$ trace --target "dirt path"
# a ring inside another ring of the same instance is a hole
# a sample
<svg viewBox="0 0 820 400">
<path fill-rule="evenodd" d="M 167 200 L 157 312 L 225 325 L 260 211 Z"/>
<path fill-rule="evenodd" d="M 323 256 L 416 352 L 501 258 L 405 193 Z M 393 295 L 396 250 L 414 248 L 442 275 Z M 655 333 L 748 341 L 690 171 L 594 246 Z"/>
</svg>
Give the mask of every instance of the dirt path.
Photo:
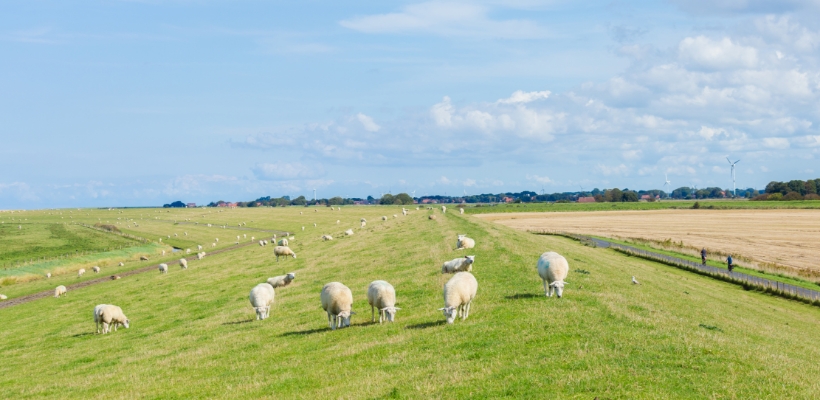
<svg viewBox="0 0 820 400">
<path fill-rule="evenodd" d="M 786 210 L 665 210 L 643 211 L 575 212 L 479 214 L 475 217 L 496 222 L 519 230 L 539 230 L 562 231 L 578 234 L 628 238 L 639 238 L 662 241 L 668 239 L 677 242 L 683 241 L 685 245 L 717 250 L 727 253 L 741 254 L 760 262 L 777 264 L 795 268 L 820 272 L 820 259 L 816 258 L 820 250 L 820 210 L 792 209 Z"/>
<path fill-rule="evenodd" d="M 0 303 L 0 309 L 11 307 L 47 297 L 52 297 L 54 294 L 54 290 L 49 290 L 41 292 L 10 299 Z M 69 292 L 89 286 L 109 282 L 116 282 L 109 277 L 94 279 L 65 286 Z M 151 265 L 128 271 L 117 274 L 123 279 L 135 275 L 151 271 L 156 272 L 160 264 L 153 264 Z M 244 243 L 208 252 L 206 256 L 209 256 L 238 249 L 244 247 L 254 245 L 259 243 Z M 189 263 L 200 261 L 194 258 L 188 260 Z"/>
</svg>

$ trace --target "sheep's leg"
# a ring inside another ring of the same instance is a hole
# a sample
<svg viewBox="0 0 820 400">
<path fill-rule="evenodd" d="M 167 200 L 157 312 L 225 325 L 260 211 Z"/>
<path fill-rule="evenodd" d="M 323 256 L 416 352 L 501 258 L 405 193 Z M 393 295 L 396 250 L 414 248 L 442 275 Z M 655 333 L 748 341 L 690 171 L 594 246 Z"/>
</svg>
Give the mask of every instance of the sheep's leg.
<svg viewBox="0 0 820 400">
<path fill-rule="evenodd" d="M 466 306 L 466 313 L 463 319 L 466 319 L 469 315 L 471 304 L 471 302 L 468 302 Z"/>
<path fill-rule="evenodd" d="M 328 320 L 329 328 L 334 329 L 334 318 L 330 312 L 327 313 L 328 317 Z"/>
<path fill-rule="evenodd" d="M 102 323 L 103 328 L 102 331 L 103 335 L 104 334 L 108 333 L 109 329 L 109 325 L 104 320 Z"/>
<path fill-rule="evenodd" d="M 375 308 L 372 304 L 371 307 L 371 322 L 375 322 Z M 380 323 L 381 321 L 381 311 L 380 313 Z"/>
<path fill-rule="evenodd" d="M 542 279 L 545 295 L 545 297 L 549 297 L 547 285 L 547 281 Z"/>
</svg>

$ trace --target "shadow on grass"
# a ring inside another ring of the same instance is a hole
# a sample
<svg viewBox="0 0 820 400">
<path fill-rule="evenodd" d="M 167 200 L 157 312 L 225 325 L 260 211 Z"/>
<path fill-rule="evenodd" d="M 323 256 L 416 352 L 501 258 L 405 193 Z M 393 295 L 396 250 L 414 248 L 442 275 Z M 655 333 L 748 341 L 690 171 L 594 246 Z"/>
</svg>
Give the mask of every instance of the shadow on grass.
<svg viewBox="0 0 820 400">
<path fill-rule="evenodd" d="M 436 321 L 423 323 L 411 325 L 406 326 L 406 329 L 424 329 L 437 326 L 443 325 L 447 324 L 445 320 L 438 320 L 440 321 Z"/>
<path fill-rule="evenodd" d="M 254 321 L 256 320 L 252 318 L 252 319 L 236 321 L 232 322 L 227 322 L 220 324 L 223 325 L 236 325 L 240 324 L 249 323 Z"/>
<path fill-rule="evenodd" d="M 97 333 L 95 332 L 84 332 L 86 333 L 81 333 L 73 335 L 70 337 L 77 338 L 87 336 L 95 335 Z"/>
<path fill-rule="evenodd" d="M 509 300 L 526 299 L 537 298 L 544 297 L 544 296 L 539 294 L 525 293 L 518 293 L 513 295 L 507 296 L 504 297 Z"/>
<path fill-rule="evenodd" d="M 329 329 L 331 328 L 315 328 L 317 329 L 313 329 L 302 331 L 287 332 L 280 335 L 281 337 L 294 336 L 301 336 L 318 333 L 331 330 Z"/>
</svg>

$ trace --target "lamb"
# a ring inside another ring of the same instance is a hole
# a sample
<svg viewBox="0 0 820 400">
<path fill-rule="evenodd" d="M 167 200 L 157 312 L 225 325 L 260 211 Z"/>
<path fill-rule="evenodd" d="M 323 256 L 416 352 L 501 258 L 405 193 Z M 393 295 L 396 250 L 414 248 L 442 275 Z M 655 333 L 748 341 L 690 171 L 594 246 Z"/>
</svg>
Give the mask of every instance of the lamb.
<svg viewBox="0 0 820 400">
<path fill-rule="evenodd" d="M 279 246 L 289 246 L 289 242 L 287 238 L 282 238 L 284 239 L 280 239 L 277 244 Z"/>
<path fill-rule="evenodd" d="M 67 290 L 65 286 L 64 285 L 60 285 L 55 288 L 55 293 L 54 298 L 59 297 L 67 294 Z"/>
<path fill-rule="evenodd" d="M 447 262 L 443 263 L 441 270 L 442 274 L 460 272 L 464 271 L 468 272 L 472 271 L 472 267 L 474 263 L 475 256 L 466 256 L 462 258 L 457 258 Z"/>
<path fill-rule="evenodd" d="M 278 246 L 274 247 L 274 253 L 276 257 L 277 262 L 279 261 L 279 257 L 281 256 L 285 257 L 290 256 L 295 259 L 296 255 L 289 247 L 285 246 Z"/>
<path fill-rule="evenodd" d="M 344 232 L 345 234 L 345 235 L 349 236 L 354 235 L 354 233 L 352 229 L 349 229 Z"/>
<path fill-rule="evenodd" d="M 474 248 L 475 246 L 475 242 L 473 239 L 469 238 L 465 235 L 463 235 L 459 234 L 458 236 L 456 249 L 458 250 Z"/>
<path fill-rule="evenodd" d="M 249 300 L 257 315 L 257 320 L 264 320 L 269 316 L 270 308 L 274 301 L 275 293 L 274 289 L 269 283 L 260 283 L 251 290 L 249 296 Z"/>
<path fill-rule="evenodd" d="M 322 288 L 321 297 L 322 308 L 327 312 L 328 320 L 330 329 L 333 330 L 350 326 L 350 316 L 356 313 L 351 310 L 353 302 L 352 293 L 348 287 L 338 282 L 332 282 L 327 284 Z"/>
<path fill-rule="evenodd" d="M 100 267 L 96 266 L 95 266 L 91 268 L 94 273 L 99 273 L 100 271 Z"/>
<path fill-rule="evenodd" d="M 183 269 L 187 269 L 188 267 L 187 261 L 185 258 L 181 258 L 179 261 L 180 267 Z"/>
<path fill-rule="evenodd" d="M 124 314 L 120 307 L 113 305 L 105 305 L 100 311 L 100 320 L 103 326 L 102 333 L 105 334 L 109 332 L 111 327 L 113 326 L 114 330 L 117 330 L 118 325 L 123 325 L 126 329 L 130 327 L 130 321 Z"/>
<path fill-rule="evenodd" d="M 290 284 L 295 278 L 295 274 L 296 273 L 292 272 L 285 275 L 278 276 L 268 279 L 266 282 L 274 288 L 284 287 Z"/>
<path fill-rule="evenodd" d="M 567 283 L 563 281 L 567 276 L 569 269 L 567 260 L 562 256 L 554 252 L 545 252 L 539 258 L 537 264 L 537 271 L 542 280 L 546 297 L 551 297 L 554 290 L 558 298 L 562 298 L 563 287 Z"/>
<path fill-rule="evenodd" d="M 168 265 L 163 263 L 164 264 L 159 264 L 159 272 L 163 274 L 167 274 L 168 270 Z"/>
<path fill-rule="evenodd" d="M 474 276 L 469 272 L 457 272 L 444 286 L 444 308 L 439 309 L 444 315 L 448 324 L 452 324 L 460 313 L 463 321 L 468 317 L 472 300 L 475 298 L 478 284 Z"/>
<path fill-rule="evenodd" d="M 375 323 L 375 310 L 379 309 L 379 321 L 380 325 L 383 321 L 394 322 L 395 312 L 401 309 L 396 307 L 396 296 L 394 287 L 386 281 L 381 280 L 377 280 L 370 283 L 367 293 L 368 302 L 371 307 L 371 321 Z"/>
<path fill-rule="evenodd" d="M 96 306 L 95 307 L 93 313 L 93 317 L 96 327 L 96 333 L 101 333 L 101 324 L 102 326 L 101 314 L 102 308 L 106 307 L 108 305 L 104 304 L 100 304 Z"/>
<path fill-rule="evenodd" d="M 84 268 L 82 268 L 78 270 L 78 278 L 82 276 L 86 271 Z"/>
</svg>

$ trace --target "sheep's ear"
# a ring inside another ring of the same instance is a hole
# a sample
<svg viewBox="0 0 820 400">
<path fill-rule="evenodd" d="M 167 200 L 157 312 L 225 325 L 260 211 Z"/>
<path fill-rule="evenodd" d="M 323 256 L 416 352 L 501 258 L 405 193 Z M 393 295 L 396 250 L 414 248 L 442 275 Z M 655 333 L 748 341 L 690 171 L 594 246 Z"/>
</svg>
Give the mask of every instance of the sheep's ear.
<svg viewBox="0 0 820 400">
<path fill-rule="evenodd" d="M 401 310 L 401 308 L 395 307 L 393 308 L 396 310 Z"/>
<path fill-rule="evenodd" d="M 439 308 L 438 311 L 442 311 L 446 309 L 447 308 Z"/>
</svg>

